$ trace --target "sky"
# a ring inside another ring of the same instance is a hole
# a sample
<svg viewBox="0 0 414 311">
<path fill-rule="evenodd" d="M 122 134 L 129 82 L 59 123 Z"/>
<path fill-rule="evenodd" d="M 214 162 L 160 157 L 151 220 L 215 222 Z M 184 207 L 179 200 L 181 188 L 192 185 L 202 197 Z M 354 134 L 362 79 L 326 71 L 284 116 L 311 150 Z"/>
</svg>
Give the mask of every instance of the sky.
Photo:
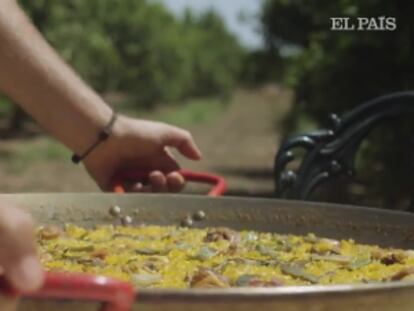
<svg viewBox="0 0 414 311">
<path fill-rule="evenodd" d="M 218 12 L 224 19 L 230 30 L 235 34 L 236 34 L 242 44 L 249 48 L 256 48 L 262 46 L 262 41 L 260 35 L 254 30 L 257 26 L 254 22 L 254 18 L 260 11 L 263 0 L 161 0 L 175 15 L 180 16 L 186 7 L 191 9 L 195 12 L 201 12 L 207 9 L 212 8 Z M 240 12 L 252 17 L 252 19 L 246 22 L 242 22 L 239 20 Z"/>
</svg>

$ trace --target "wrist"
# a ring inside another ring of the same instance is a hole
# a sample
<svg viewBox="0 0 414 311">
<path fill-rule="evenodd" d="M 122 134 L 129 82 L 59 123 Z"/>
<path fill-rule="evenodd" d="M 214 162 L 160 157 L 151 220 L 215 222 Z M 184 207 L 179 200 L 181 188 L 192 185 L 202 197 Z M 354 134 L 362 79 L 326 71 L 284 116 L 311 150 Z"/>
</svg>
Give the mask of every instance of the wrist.
<svg viewBox="0 0 414 311">
<path fill-rule="evenodd" d="M 105 128 L 109 123 L 113 117 L 113 110 L 103 102 L 101 104 L 91 105 L 85 105 L 86 110 L 78 112 L 78 119 L 76 123 L 75 122 L 76 127 L 75 132 L 71 132 L 71 136 L 68 143 L 74 146 L 70 148 L 77 154 L 82 154 L 96 141 L 100 134 Z"/>
<path fill-rule="evenodd" d="M 74 153 L 72 157 L 72 161 L 76 164 L 78 164 L 91 154 L 91 153 L 107 140 L 112 134 L 113 128 L 118 116 L 116 112 L 113 111 L 112 114 L 111 118 L 107 125 L 101 130 L 100 131 L 97 137 L 93 142 L 84 152 L 80 153 Z"/>
<path fill-rule="evenodd" d="M 114 155 L 118 155 L 122 149 L 122 140 L 125 135 L 126 131 L 127 124 L 126 119 L 128 118 L 118 114 L 112 125 L 107 138 L 97 145 L 84 160 L 85 165 L 91 165 L 95 166 L 98 165 L 102 165 L 106 162 L 112 162 Z"/>
</svg>

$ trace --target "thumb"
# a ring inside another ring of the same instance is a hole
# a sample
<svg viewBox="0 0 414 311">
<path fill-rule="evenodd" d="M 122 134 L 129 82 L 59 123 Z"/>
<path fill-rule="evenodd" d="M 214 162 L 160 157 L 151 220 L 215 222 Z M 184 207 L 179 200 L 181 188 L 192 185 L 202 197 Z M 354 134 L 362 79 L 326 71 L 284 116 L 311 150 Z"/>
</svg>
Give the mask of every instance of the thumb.
<svg viewBox="0 0 414 311">
<path fill-rule="evenodd" d="M 8 207 L 0 206 L 0 249 L 3 249 L 0 253 L 0 264 L 4 269 L 5 276 L 10 281 L 12 286 L 18 290 L 25 292 L 33 291 L 39 288 L 44 281 L 43 270 L 40 262 L 36 255 L 36 249 L 34 241 L 34 225 L 30 216 L 19 209 Z"/>
<path fill-rule="evenodd" d="M 174 147 L 184 156 L 190 159 L 195 160 L 200 160 L 202 156 L 201 152 L 197 146 L 190 132 L 177 127 L 166 125 L 165 132 L 162 138 L 162 143 L 166 146 Z"/>
</svg>

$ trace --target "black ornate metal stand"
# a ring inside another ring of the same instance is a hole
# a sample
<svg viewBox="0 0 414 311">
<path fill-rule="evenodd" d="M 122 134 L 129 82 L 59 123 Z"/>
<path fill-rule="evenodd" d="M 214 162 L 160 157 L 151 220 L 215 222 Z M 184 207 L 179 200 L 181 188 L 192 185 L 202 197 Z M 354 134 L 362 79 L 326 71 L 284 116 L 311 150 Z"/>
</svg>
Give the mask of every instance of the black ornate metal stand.
<svg viewBox="0 0 414 311">
<path fill-rule="evenodd" d="M 307 200 L 317 186 L 331 179 L 346 175 L 352 177 L 355 172 L 355 155 L 364 138 L 383 120 L 414 112 L 414 91 L 396 93 L 379 97 L 360 106 L 345 114 L 341 118 L 334 114 L 330 116 L 333 128 L 320 130 L 291 138 L 282 145 L 275 159 L 274 172 L 277 196 L 286 198 Z M 287 165 L 295 159 L 294 151 L 298 148 L 302 148 L 306 152 L 296 172 L 287 169 Z"/>
</svg>

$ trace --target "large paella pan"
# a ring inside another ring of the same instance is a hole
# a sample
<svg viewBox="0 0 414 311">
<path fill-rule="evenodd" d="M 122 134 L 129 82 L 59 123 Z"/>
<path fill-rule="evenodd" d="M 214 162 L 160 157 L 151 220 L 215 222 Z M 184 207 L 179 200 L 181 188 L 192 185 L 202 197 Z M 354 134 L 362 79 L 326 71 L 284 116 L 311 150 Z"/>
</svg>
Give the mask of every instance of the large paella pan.
<svg viewBox="0 0 414 311">
<path fill-rule="evenodd" d="M 414 249 L 414 215 L 404 213 L 325 204 L 259 199 L 221 198 L 211 198 L 196 196 L 173 195 L 101 194 L 20 194 L 18 195 L 2 195 L 2 199 L 17 203 L 30 212 L 39 223 L 60 225 L 71 223 L 86 227 L 90 227 L 99 224 L 114 224 L 114 219 L 107 211 L 113 206 L 119 206 L 125 215 L 130 215 L 133 224 L 178 225 L 189 216 L 204 211 L 206 218 L 192 225 L 197 228 L 214 227 L 226 227 L 238 230 L 250 230 L 304 235 L 310 232 L 331 239 L 352 239 L 359 243 L 375 244 L 379 246 Z M 330 310 L 334 308 L 338 310 L 411 310 L 413 305 L 414 283 L 404 282 L 351 285 L 324 285 L 255 288 L 185 289 L 141 289 L 135 292 L 134 309 L 139 310 L 205 310 L 214 308 L 222 310 L 249 310 L 254 307 L 285 310 Z M 31 298 L 24 299 L 20 306 L 20 310 L 97 310 L 105 296 L 97 295 L 89 301 L 67 299 L 74 298 L 70 294 L 64 299 L 51 294 L 49 299 Z M 84 286 L 84 283 L 75 280 L 75 286 Z M 116 289 L 116 284 L 108 284 L 109 288 Z M 67 283 L 66 290 L 74 290 Z M 63 286 L 54 279 L 55 285 Z"/>
</svg>

